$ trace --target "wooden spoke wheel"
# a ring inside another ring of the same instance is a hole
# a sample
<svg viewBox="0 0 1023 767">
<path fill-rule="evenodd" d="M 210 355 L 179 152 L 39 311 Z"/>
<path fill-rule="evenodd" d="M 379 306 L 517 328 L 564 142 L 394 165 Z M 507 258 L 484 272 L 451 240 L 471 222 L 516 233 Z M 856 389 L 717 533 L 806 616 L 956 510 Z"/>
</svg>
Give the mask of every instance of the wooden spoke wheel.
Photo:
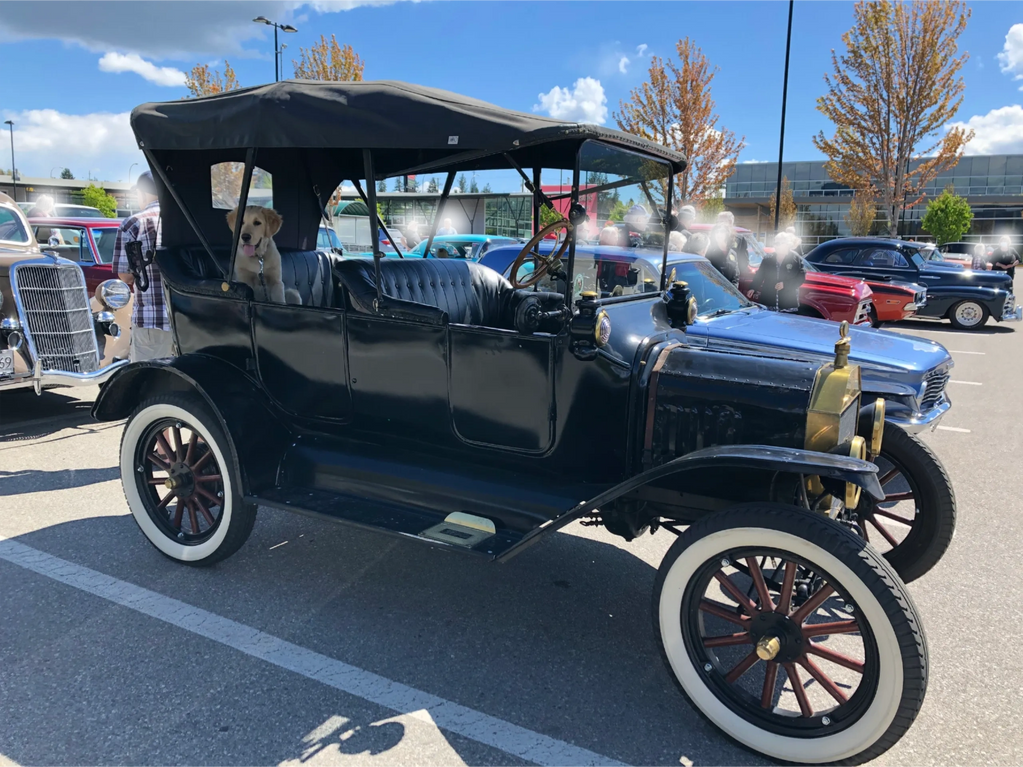
<svg viewBox="0 0 1023 767">
<path fill-rule="evenodd" d="M 663 656 L 684 694 L 702 715 L 743 746 L 777 759 L 794 762 L 869 761 L 892 746 L 908 728 L 923 702 L 926 674 L 926 649 L 914 608 L 897 576 L 878 554 L 853 533 L 821 515 L 781 504 L 752 504 L 710 514 L 687 529 L 672 546 L 660 568 L 655 588 L 654 615 Z"/>
</svg>

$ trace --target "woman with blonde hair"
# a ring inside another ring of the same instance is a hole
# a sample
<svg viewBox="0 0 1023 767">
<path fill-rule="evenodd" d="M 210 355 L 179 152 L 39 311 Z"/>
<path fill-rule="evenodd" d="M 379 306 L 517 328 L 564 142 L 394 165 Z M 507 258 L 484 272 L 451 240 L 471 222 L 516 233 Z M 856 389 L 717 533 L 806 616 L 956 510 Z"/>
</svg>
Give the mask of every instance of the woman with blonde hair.
<svg viewBox="0 0 1023 767">
<path fill-rule="evenodd" d="M 806 273 L 802 258 L 794 252 L 800 238 L 786 232 L 781 232 L 776 236 L 774 244 L 774 253 L 765 257 L 759 267 L 747 292 L 748 297 L 778 311 L 793 311 L 799 308 L 799 289 L 805 280 Z"/>
</svg>

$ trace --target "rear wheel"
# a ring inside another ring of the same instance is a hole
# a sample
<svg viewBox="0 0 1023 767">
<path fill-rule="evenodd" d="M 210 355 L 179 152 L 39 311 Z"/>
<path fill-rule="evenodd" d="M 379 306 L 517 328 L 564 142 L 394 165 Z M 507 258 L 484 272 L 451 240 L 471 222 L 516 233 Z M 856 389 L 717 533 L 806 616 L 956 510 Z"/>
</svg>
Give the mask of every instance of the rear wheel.
<svg viewBox="0 0 1023 767">
<path fill-rule="evenodd" d="M 871 327 L 876 328 L 880 328 L 884 323 L 878 319 L 876 308 L 875 309 L 872 305 L 868 313 L 870 323 Z"/>
<path fill-rule="evenodd" d="M 959 302 L 949 310 L 948 317 L 954 327 L 961 330 L 974 330 L 983 327 L 987 322 L 990 314 L 986 306 L 976 301 L 967 299 Z"/>
<path fill-rule="evenodd" d="M 232 555 L 247 539 L 254 525 L 256 506 L 242 502 L 240 484 L 226 435 L 203 401 L 194 395 L 167 394 L 142 402 L 128 419 L 122 439 L 120 460 L 123 491 L 135 520 L 150 543 L 169 558 L 190 565 L 210 565 Z"/>
<path fill-rule="evenodd" d="M 860 763 L 874 758 L 895 744 L 909 728 L 923 703 L 927 673 L 927 645 L 913 604 L 897 575 L 884 560 L 858 537 L 820 515 L 780 504 L 750 504 L 711 514 L 687 529 L 673 545 L 659 568 L 654 595 L 654 624 L 664 659 L 686 697 L 701 714 L 741 745 L 776 759 L 800 763 L 847 762 Z"/>
</svg>

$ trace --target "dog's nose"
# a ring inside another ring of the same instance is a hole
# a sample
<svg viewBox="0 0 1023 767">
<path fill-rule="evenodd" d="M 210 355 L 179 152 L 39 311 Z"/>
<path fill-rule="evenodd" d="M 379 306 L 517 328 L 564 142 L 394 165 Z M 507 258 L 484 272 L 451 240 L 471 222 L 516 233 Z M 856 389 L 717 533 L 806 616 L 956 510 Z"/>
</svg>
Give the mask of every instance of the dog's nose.
<svg viewBox="0 0 1023 767">
<path fill-rule="evenodd" d="M 243 233 L 241 236 L 241 240 L 246 243 L 251 239 L 251 235 L 247 233 Z"/>
</svg>

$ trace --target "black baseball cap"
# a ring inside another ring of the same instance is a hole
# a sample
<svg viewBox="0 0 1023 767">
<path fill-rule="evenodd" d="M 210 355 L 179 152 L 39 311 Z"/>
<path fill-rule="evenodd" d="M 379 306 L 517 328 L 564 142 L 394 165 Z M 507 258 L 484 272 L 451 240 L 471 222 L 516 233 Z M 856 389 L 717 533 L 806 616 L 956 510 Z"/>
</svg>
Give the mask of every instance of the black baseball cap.
<svg viewBox="0 0 1023 767">
<path fill-rule="evenodd" d="M 157 195 L 157 190 L 153 176 L 151 172 L 147 170 L 141 173 L 138 177 L 135 186 L 136 189 L 142 192 L 153 195 Z"/>
</svg>

